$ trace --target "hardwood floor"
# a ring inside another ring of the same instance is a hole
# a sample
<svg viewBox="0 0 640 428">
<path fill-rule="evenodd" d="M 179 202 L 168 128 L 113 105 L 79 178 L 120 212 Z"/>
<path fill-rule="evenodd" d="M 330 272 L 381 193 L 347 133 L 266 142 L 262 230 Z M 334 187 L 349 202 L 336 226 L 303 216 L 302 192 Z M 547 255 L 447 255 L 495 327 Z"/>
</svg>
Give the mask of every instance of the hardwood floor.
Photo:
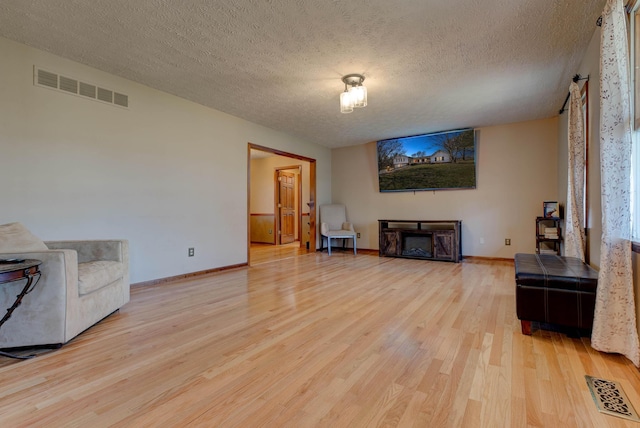
<svg viewBox="0 0 640 428">
<path fill-rule="evenodd" d="M 310 253 L 306 248 L 301 248 L 299 240 L 292 243 L 283 245 L 261 244 L 252 243 L 250 249 L 250 265 L 253 266 L 264 263 L 282 260 Z"/>
<path fill-rule="evenodd" d="M 395 259 L 338 252 L 331 255 L 316 253 L 180 281 L 133 289 L 130 303 L 59 350 L 25 361 L 0 359 L 0 427 L 118 426 L 290 427 L 630 427 L 638 424 L 597 413 L 584 379 L 585 373 L 620 382 L 634 405 L 640 410 L 640 378 L 638 370 L 623 357 L 598 353 L 590 348 L 588 338 L 575 339 L 556 332 L 534 331 L 533 336 L 522 336 L 515 312 L 512 262 L 476 260 L 453 263 Z"/>
</svg>

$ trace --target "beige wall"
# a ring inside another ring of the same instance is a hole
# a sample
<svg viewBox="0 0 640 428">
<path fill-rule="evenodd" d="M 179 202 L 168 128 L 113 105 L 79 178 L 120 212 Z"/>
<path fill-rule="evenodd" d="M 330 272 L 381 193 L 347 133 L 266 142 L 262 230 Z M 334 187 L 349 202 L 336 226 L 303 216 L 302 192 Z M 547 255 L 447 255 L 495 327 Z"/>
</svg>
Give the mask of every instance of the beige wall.
<svg viewBox="0 0 640 428">
<path fill-rule="evenodd" d="M 328 149 L 80 64 L 4 39 L 0 38 L 0 181 L 3 185 L 0 223 L 20 221 L 42 239 L 126 238 L 130 240 L 132 283 L 247 262 L 247 150 L 248 142 L 317 159 L 317 203 L 331 201 L 331 155 Z M 32 77 L 34 65 L 122 92 L 129 96 L 130 108 L 124 109 L 34 86 Z M 188 247 L 195 247 L 195 257 L 187 257 Z"/>
<path fill-rule="evenodd" d="M 332 188 L 333 202 L 346 204 L 348 217 L 362 237 L 358 243 L 360 248 L 378 249 L 378 219 L 448 220 L 453 219 L 462 220 L 462 255 L 511 258 L 517 252 L 533 252 L 535 248 L 535 217 L 542 214 L 542 201 L 557 199 L 557 118 L 552 118 L 500 126 L 480 128 L 477 133 L 477 189 L 464 190 L 384 193 L 378 192 L 376 147 L 374 143 L 332 150 Z M 505 237 L 511 239 L 511 246 L 504 246 Z"/>
</svg>

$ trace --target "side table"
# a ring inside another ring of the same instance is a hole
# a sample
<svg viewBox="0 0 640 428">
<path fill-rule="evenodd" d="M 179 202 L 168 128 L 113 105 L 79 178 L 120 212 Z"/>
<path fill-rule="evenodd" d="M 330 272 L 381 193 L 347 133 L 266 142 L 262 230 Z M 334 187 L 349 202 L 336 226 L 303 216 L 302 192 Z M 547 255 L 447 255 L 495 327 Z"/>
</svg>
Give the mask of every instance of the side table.
<svg viewBox="0 0 640 428">
<path fill-rule="evenodd" d="M 24 297 L 34 289 L 41 276 L 39 265 L 43 262 L 33 259 L 0 259 L 0 286 L 18 281 L 26 281 L 21 291 L 17 296 L 13 304 L 7 309 L 5 314 L 0 321 L 0 328 L 11 316 L 14 311 L 21 303 Z M 32 358 L 36 355 L 20 356 L 0 351 L 0 356 L 2 356 L 19 359 L 27 359 Z"/>
</svg>

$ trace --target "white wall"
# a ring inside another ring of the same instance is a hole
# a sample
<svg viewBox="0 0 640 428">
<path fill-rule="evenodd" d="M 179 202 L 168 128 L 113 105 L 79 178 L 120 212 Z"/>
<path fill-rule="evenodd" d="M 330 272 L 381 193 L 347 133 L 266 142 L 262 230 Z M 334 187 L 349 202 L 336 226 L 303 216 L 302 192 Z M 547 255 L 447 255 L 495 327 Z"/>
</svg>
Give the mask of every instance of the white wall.
<svg viewBox="0 0 640 428">
<path fill-rule="evenodd" d="M 477 188 L 468 190 L 380 193 L 378 187 L 376 149 L 375 143 L 332 150 L 333 179 L 332 184 L 333 202 L 346 204 L 348 217 L 362 237 L 358 242 L 359 248 L 378 249 L 378 219 L 440 220 L 457 219 L 462 220 L 462 254 L 469 256 L 512 258 L 516 252 L 535 252 L 535 217 L 542 214 L 542 203 L 546 200 L 557 200 L 557 118 L 546 119 L 477 129 Z M 511 239 L 511 246 L 504 246 L 505 238 Z"/>
<path fill-rule="evenodd" d="M 147 87 L 0 37 L 0 174 L 1 192 L 0 223 L 20 221 L 42 239 L 126 238 L 130 240 L 132 283 L 247 262 L 247 142 L 317 159 L 317 200 L 319 204 L 331 201 L 331 155 L 328 149 Z M 34 65 L 122 92 L 129 96 L 130 109 L 124 109 L 34 86 L 32 77 Z M 195 257 L 187 258 L 187 247 L 195 247 Z"/>
</svg>

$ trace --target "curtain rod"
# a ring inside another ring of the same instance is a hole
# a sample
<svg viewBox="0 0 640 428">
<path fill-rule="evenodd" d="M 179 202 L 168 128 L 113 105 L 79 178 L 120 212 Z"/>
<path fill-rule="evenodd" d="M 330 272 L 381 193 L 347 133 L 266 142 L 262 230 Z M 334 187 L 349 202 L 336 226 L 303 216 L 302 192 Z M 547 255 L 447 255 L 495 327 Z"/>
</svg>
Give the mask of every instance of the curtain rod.
<svg viewBox="0 0 640 428">
<path fill-rule="evenodd" d="M 589 76 L 585 77 L 581 77 L 580 74 L 577 74 L 571 79 L 576 83 L 581 80 L 589 80 Z M 560 115 L 564 113 L 566 105 L 570 97 L 570 92 L 569 92 L 566 97 L 562 107 L 559 111 Z"/>
</svg>

